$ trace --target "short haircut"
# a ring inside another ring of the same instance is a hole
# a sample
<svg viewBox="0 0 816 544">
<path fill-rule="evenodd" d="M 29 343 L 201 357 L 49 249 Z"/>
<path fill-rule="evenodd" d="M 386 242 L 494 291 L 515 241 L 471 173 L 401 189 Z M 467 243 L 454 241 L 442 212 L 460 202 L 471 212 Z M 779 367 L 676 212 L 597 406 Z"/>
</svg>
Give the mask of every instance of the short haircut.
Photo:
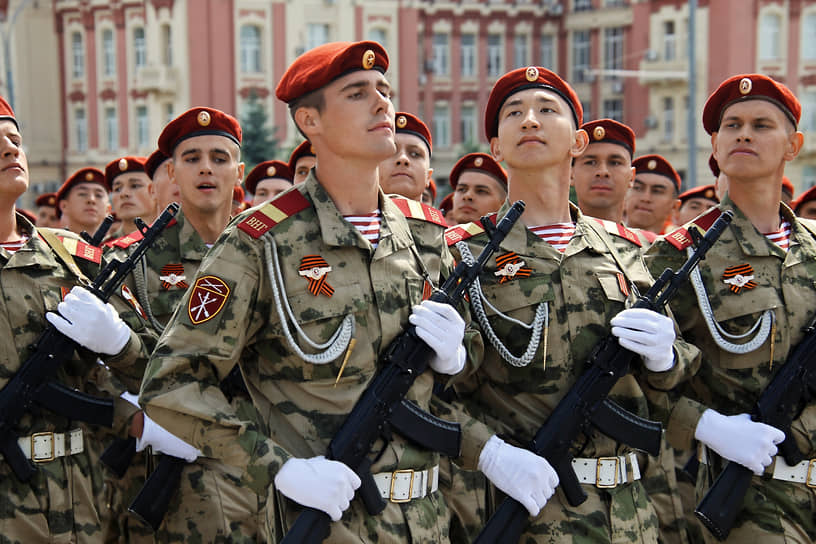
<svg viewBox="0 0 816 544">
<path fill-rule="evenodd" d="M 325 107 L 325 99 L 323 91 L 323 87 L 295 99 L 288 104 L 290 115 L 299 133 L 306 139 L 308 139 L 301 129 L 298 125 L 294 115 L 299 108 L 315 108 L 320 113 L 322 113 Z"/>
</svg>

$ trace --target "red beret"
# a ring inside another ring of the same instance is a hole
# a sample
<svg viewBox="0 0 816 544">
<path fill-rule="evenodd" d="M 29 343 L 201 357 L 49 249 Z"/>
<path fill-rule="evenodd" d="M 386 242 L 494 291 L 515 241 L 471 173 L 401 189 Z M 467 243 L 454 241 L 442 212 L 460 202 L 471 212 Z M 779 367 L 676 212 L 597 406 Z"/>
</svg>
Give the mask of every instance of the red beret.
<svg viewBox="0 0 816 544">
<path fill-rule="evenodd" d="M 434 179 L 432 177 L 430 180 L 428 189 L 431 193 L 432 201 L 435 201 L 437 194 L 437 187 Z"/>
<path fill-rule="evenodd" d="M 432 139 L 430 131 L 423 121 L 417 117 L 409 113 L 401 112 L 397 112 L 395 118 L 396 133 L 412 134 L 418 137 L 424 142 L 430 153 L 432 152 Z"/>
<path fill-rule="evenodd" d="M 383 73 L 387 70 L 389 63 L 387 54 L 381 45 L 372 41 L 363 41 L 359 42 L 332 42 L 318 46 L 302 54 L 288 67 L 278 84 L 275 91 L 277 98 L 287 103 L 319 89 L 342 76 L 355 71 L 362 70 L 376 69 Z"/>
<path fill-rule="evenodd" d="M 233 189 L 233 193 L 232 200 L 235 202 L 243 202 L 245 197 L 245 192 L 243 188 L 239 185 L 235 185 Z"/>
<path fill-rule="evenodd" d="M 795 199 L 791 203 L 790 207 L 798 214 L 801 206 L 807 202 L 811 201 L 816 200 L 816 186 L 814 186 L 802 193 Z"/>
<path fill-rule="evenodd" d="M 789 88 L 765 75 L 757 74 L 745 74 L 734 76 L 723 82 L 709 97 L 703 109 L 703 124 L 706 131 L 710 134 L 718 131 L 723 114 L 727 107 L 736 102 L 754 99 L 760 99 L 768 101 L 779 107 L 792 123 L 797 126 L 801 116 L 801 104 Z"/>
<path fill-rule="evenodd" d="M 794 187 L 791 181 L 788 177 L 783 175 L 782 182 L 782 187 L 783 191 L 786 191 L 792 197 L 795 191 Z"/>
<path fill-rule="evenodd" d="M 714 184 L 709 184 L 693 188 L 679 195 L 678 197 L 683 204 L 688 200 L 694 198 L 704 198 L 715 202 L 719 202 L 715 192 Z"/>
<path fill-rule="evenodd" d="M 158 144 L 159 149 L 168 157 L 172 156 L 174 150 L 180 142 L 189 138 L 205 135 L 217 135 L 225 137 L 240 145 L 242 137 L 242 130 L 237 119 L 219 110 L 206 107 L 198 107 L 187 110 L 167 124 L 159 137 Z"/>
<path fill-rule="evenodd" d="M 438 207 L 439 210 L 446 213 L 452 209 L 453 205 L 453 193 L 449 193 L 442 199 Z"/>
<path fill-rule="evenodd" d="M 720 170 L 717 162 L 712 153 L 709 158 L 708 163 L 709 167 L 715 178 L 719 177 L 720 173 Z"/>
<path fill-rule="evenodd" d="M 656 154 L 652 154 L 639 157 L 633 161 L 632 165 L 636 170 L 636 175 L 639 173 L 649 173 L 662 175 L 675 183 L 678 191 L 680 191 L 682 182 L 680 176 L 667 160 L 661 156 Z"/>
<path fill-rule="evenodd" d="M 496 82 L 492 89 L 487 103 L 485 115 L 485 130 L 488 140 L 497 135 L 499 110 L 510 95 L 529 88 L 542 88 L 556 93 L 564 100 L 570 108 L 576 128 L 582 125 L 583 112 L 581 102 L 577 95 L 570 85 L 553 72 L 542 67 L 531 66 L 526 68 L 519 68 L 507 73 Z"/>
<path fill-rule="evenodd" d="M 51 192 L 49 193 L 44 193 L 38 196 L 35 201 L 35 205 L 39 207 L 43 206 L 54 207 L 57 201 L 56 197 L 56 193 Z"/>
<path fill-rule="evenodd" d="M 293 173 L 289 166 L 286 162 L 275 160 L 270 160 L 257 164 L 247 176 L 244 182 L 247 191 L 254 195 L 257 185 L 261 180 L 271 178 L 279 178 L 284 179 L 292 183 L 293 181 Z"/>
<path fill-rule="evenodd" d="M 161 150 L 157 149 L 149 156 L 145 162 L 144 167 L 145 171 L 152 180 L 159 166 L 163 163 L 170 158 L 170 157 L 163 153 Z"/>
<path fill-rule="evenodd" d="M 0 120 L 11 120 L 19 130 L 19 125 L 17 121 L 14 113 L 11 107 L 4 97 L 0 96 Z"/>
<path fill-rule="evenodd" d="M 145 172 L 145 157 L 137 157 L 129 156 L 116 159 L 107 164 L 105 168 L 105 176 L 107 186 L 112 189 L 114 179 L 121 174 L 128 172 Z"/>
<path fill-rule="evenodd" d="M 580 127 L 587 132 L 589 139 L 589 143 L 611 143 L 619 145 L 627 149 L 632 157 L 634 156 L 635 148 L 635 135 L 631 128 L 623 124 L 612 119 L 600 119 L 585 123 Z"/>
<path fill-rule="evenodd" d="M 455 188 L 462 173 L 466 170 L 476 170 L 492 176 L 503 185 L 506 190 L 507 186 L 507 176 L 504 170 L 490 155 L 483 153 L 471 153 L 460 158 L 451 171 L 449 177 L 449 181 L 451 188 Z"/>
<path fill-rule="evenodd" d="M 299 159 L 303 157 L 310 156 L 314 157 L 315 153 L 313 148 L 311 144 L 308 140 L 305 140 L 295 148 L 290 156 L 288 165 L 291 171 L 295 171 L 296 164 Z"/>
<path fill-rule="evenodd" d="M 93 183 L 101 185 L 105 188 L 106 192 L 110 192 L 110 188 L 107 184 L 105 176 L 103 172 L 95 168 L 84 168 L 77 171 L 68 178 L 59 189 L 56 194 L 56 202 L 57 204 L 68 196 L 71 189 L 76 185 L 82 183 Z M 57 216 L 61 217 L 62 213 L 58 205 L 55 205 Z"/>
</svg>

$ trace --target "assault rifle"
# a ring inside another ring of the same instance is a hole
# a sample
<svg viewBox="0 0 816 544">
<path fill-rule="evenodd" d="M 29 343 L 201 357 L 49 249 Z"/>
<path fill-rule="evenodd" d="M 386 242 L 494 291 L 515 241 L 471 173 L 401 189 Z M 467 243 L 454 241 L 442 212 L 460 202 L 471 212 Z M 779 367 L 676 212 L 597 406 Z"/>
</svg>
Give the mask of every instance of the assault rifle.
<svg viewBox="0 0 816 544">
<path fill-rule="evenodd" d="M 592 425 L 616 440 L 655 456 L 659 454 L 662 429 L 660 424 L 640 417 L 627 411 L 606 397 L 621 377 L 629 373 L 630 365 L 637 355 L 631 351 L 621 347 L 617 339 L 610 333 L 598 343 L 589 359 L 589 368 L 579 377 L 535 435 L 530 450 L 547 460 L 559 475 L 560 485 L 571 506 L 579 506 L 587 497 L 572 467 L 570 449 L 575 440 Z M 688 228 L 695 250 L 677 273 L 667 268 L 644 295 L 632 307 L 662 311 L 733 218 L 733 212 L 725 211 L 702 237 L 695 228 Z M 528 512 L 522 504 L 508 497 L 502 503 L 478 536 L 474 544 L 518 542 L 527 525 Z"/>
<path fill-rule="evenodd" d="M 392 419 L 392 413 L 399 412 L 403 415 L 409 410 L 420 410 L 403 399 L 417 377 L 425 371 L 434 354 L 433 350 L 416 335 L 414 326 L 410 325 L 388 347 L 380 363 L 381 369 L 364 392 L 329 445 L 326 458 L 342 462 L 356 472 L 361 479 L 360 495 L 370 515 L 379 514 L 386 506 L 373 479 L 370 469 L 372 461 L 368 457 L 375 442 L 381 438 L 387 440 L 388 427 L 392 425 L 403 434 L 410 430 Z M 433 301 L 454 305 L 460 301 L 469 285 L 477 278 L 484 266 L 523 212 L 524 202 L 516 201 L 505 216 L 495 227 L 487 217 L 480 220 L 491 238 L 473 265 L 469 266 L 460 261 L 451 275 L 431 297 Z M 307 507 L 298 517 L 284 538 L 281 544 L 322 542 L 329 534 L 331 518 L 321 510 Z M 411 440 L 427 446 L 428 442 L 424 436 L 408 436 Z M 443 453 L 455 457 L 459 452 L 458 440 L 456 447 Z"/>
<path fill-rule="evenodd" d="M 816 388 L 816 317 L 804 331 L 806 335 L 761 394 L 752 413 L 752 420 L 775 427 L 785 433 L 785 440 L 777 446 L 787 465 L 798 465 L 805 457 L 796 445 L 791 428 L 792 421 L 800 414 L 805 405 L 811 401 Z M 726 540 L 743 503 L 744 497 L 752 480 L 753 472 L 739 463 L 729 462 L 707 492 L 695 510 L 695 514 L 717 539 Z"/>
<path fill-rule="evenodd" d="M 0 392 L 0 452 L 19 480 L 28 481 L 36 472 L 36 468 L 25 456 L 19 445 L 14 428 L 24 414 L 36 403 L 65 417 L 97 425 L 111 426 L 113 421 L 113 403 L 111 399 L 92 396 L 70 388 L 52 380 L 60 367 L 71 357 L 78 345 L 49 324 L 34 344 L 34 351 Z M 103 301 L 107 302 L 149 247 L 173 218 L 179 206 L 173 202 L 151 226 L 143 232 L 144 238 L 129 258 L 123 262 L 113 260 L 103 268 L 88 288 L 92 292 Z"/>
</svg>

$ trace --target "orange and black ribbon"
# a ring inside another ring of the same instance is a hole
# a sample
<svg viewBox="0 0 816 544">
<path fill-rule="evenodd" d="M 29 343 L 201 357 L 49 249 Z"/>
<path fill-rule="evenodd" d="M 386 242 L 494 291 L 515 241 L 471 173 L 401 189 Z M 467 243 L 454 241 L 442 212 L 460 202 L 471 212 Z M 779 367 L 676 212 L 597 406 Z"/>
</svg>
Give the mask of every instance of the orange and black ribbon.
<svg viewBox="0 0 816 544">
<path fill-rule="evenodd" d="M 726 268 L 722 276 L 723 281 L 728 284 L 731 291 L 738 294 L 743 289 L 751 289 L 757 286 L 753 279 L 754 271 L 750 264 L 746 264 L 738 265 Z"/>
<path fill-rule="evenodd" d="M 186 289 L 190 286 L 183 280 L 184 270 L 182 263 L 172 263 L 164 266 L 160 272 L 160 276 L 163 277 L 174 278 L 176 281 L 168 281 L 164 278 L 161 282 L 162 287 L 165 289 L 169 289 L 174 286 L 182 289 Z"/>
<path fill-rule="evenodd" d="M 320 294 L 330 297 L 334 294 L 334 289 L 330 286 L 326 280 L 327 274 L 331 269 L 326 261 L 318 255 L 307 255 L 302 260 L 299 269 L 302 276 L 306 277 L 309 283 L 308 289 L 310 293 L 316 296 Z"/>
<path fill-rule="evenodd" d="M 519 267 L 513 272 L 507 274 L 508 268 L 513 269 L 514 265 L 518 265 L 522 261 L 515 252 L 509 252 L 496 257 L 496 263 L 499 271 L 503 271 L 506 273 L 500 274 L 499 284 L 501 284 L 517 277 L 529 277 L 533 269 L 526 267 Z"/>
</svg>

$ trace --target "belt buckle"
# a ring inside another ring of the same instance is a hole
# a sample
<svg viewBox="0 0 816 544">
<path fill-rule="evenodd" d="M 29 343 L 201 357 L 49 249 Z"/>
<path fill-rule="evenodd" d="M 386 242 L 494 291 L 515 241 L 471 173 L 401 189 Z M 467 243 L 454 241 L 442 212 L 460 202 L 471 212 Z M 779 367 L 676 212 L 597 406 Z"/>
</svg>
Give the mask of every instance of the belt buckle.
<svg viewBox="0 0 816 544">
<path fill-rule="evenodd" d="M 619 484 L 620 464 L 620 459 L 617 457 L 598 457 L 596 465 L 596 487 L 601 489 L 614 488 Z M 610 461 L 614 463 L 614 474 L 613 483 L 609 484 L 603 484 L 600 482 L 601 478 L 601 470 L 603 462 L 610 462 Z"/>
<path fill-rule="evenodd" d="M 406 503 L 412 501 L 413 486 L 415 471 L 412 469 L 403 469 L 392 472 L 389 496 L 389 501 L 393 503 Z M 410 474 L 410 479 L 408 489 L 407 498 L 403 499 L 394 498 L 394 489 L 396 480 L 398 474 Z"/>
<path fill-rule="evenodd" d="M 805 481 L 805 485 L 809 488 L 813 489 L 816 488 L 816 480 L 811 483 L 811 476 L 814 475 L 814 466 L 816 466 L 816 459 L 809 460 L 807 472 Z"/>
<path fill-rule="evenodd" d="M 43 463 L 53 461 L 55 458 L 55 432 L 39 432 L 31 435 L 31 460 L 36 463 Z M 49 437 L 50 441 L 50 455 L 47 457 L 38 457 L 36 453 L 35 442 L 37 438 Z"/>
</svg>

